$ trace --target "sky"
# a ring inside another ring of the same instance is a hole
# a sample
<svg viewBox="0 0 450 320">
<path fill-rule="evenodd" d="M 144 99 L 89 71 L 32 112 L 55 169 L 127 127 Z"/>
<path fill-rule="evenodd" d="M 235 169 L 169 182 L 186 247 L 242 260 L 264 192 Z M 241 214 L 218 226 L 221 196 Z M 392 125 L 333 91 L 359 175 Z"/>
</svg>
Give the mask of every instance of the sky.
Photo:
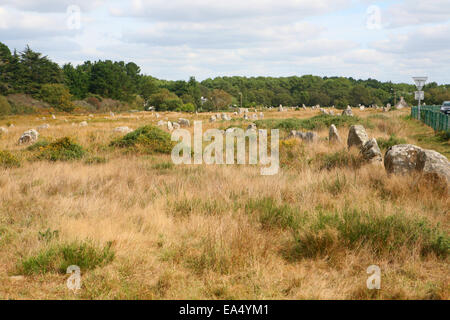
<svg viewBox="0 0 450 320">
<path fill-rule="evenodd" d="M 0 0 L 0 41 L 21 52 L 28 44 L 32 49 L 43 53 L 61 65 L 69 62 L 76 65 L 88 60 L 110 60 L 134 62 L 140 66 L 143 73 L 162 79 L 173 80 L 187 79 L 193 75 L 199 80 L 221 76 L 286 76 L 311 74 L 321 76 L 342 76 L 363 79 L 371 78 L 386 81 L 413 83 L 412 76 L 428 76 L 429 80 L 442 84 L 450 84 L 450 0 L 226 0 L 127 0 Z"/>
</svg>

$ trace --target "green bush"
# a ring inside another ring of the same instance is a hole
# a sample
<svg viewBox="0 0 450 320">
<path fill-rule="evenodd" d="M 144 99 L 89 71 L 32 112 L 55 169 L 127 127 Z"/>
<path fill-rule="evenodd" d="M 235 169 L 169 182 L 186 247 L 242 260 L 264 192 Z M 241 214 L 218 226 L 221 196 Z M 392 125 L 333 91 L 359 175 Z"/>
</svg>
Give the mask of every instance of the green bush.
<svg viewBox="0 0 450 320">
<path fill-rule="evenodd" d="M 20 274 L 28 275 L 37 274 L 43 274 L 51 272 L 57 272 L 65 274 L 68 267 L 72 265 L 76 265 L 83 271 L 95 269 L 97 267 L 105 265 L 112 261 L 114 257 L 114 253 L 111 248 L 111 243 L 106 243 L 108 244 L 101 249 L 90 242 L 74 242 L 68 244 L 54 245 L 47 248 L 43 249 L 36 254 L 29 257 L 25 258 L 18 264 L 17 271 Z"/>
<path fill-rule="evenodd" d="M 7 115 L 12 113 L 12 108 L 10 104 L 6 98 L 6 97 L 0 95 L 0 115 Z"/>
<path fill-rule="evenodd" d="M 69 89 L 62 84 L 46 84 L 41 87 L 40 93 L 40 98 L 44 101 L 50 104 L 59 110 L 67 112 L 71 112 L 75 107 L 71 101 L 71 95 Z"/>
<path fill-rule="evenodd" d="M 268 197 L 258 199 L 251 199 L 246 203 L 245 208 L 245 212 L 249 214 L 257 214 L 258 219 L 264 228 L 270 229 L 271 228 L 289 228 L 294 229 L 298 227 L 299 221 L 300 213 L 296 210 L 288 205 L 284 204 L 280 205 L 276 203 L 275 199 Z"/>
<path fill-rule="evenodd" d="M 395 145 L 405 144 L 406 142 L 406 140 L 402 138 L 398 138 L 395 134 L 392 134 L 389 139 L 379 138 L 377 140 L 378 145 L 382 150 L 386 150 Z"/>
<path fill-rule="evenodd" d="M 37 149 L 41 151 L 37 158 L 40 159 L 44 159 L 52 161 L 64 161 L 80 159 L 84 156 L 85 150 L 81 146 L 76 143 L 69 137 L 64 137 L 52 143 L 44 144 Z"/>
<path fill-rule="evenodd" d="M 376 255 L 389 255 L 403 248 L 414 250 L 413 246 L 418 247 L 422 255 L 433 253 L 445 259 L 448 254 L 450 246 L 450 239 L 447 233 L 436 226 L 431 226 L 430 222 L 424 218 L 414 218 L 408 217 L 402 213 L 387 216 L 356 210 L 344 209 L 341 213 L 320 211 L 313 214 L 308 214 L 300 228 L 294 231 L 295 251 L 298 257 L 312 257 L 331 254 L 333 250 L 341 248 L 354 249 L 366 245 Z"/>
<path fill-rule="evenodd" d="M 134 131 L 118 139 L 111 142 L 111 146 L 114 146 L 122 148 L 130 148 L 136 151 L 149 154 L 153 153 L 157 153 L 170 154 L 172 149 L 174 145 L 171 139 L 170 134 L 154 126 L 149 125 L 137 129 Z"/>
<path fill-rule="evenodd" d="M 21 162 L 19 158 L 18 158 L 14 155 L 8 151 L 1 151 L 0 149 L 0 166 L 6 168 L 10 168 L 19 167 L 21 166 Z"/>
<path fill-rule="evenodd" d="M 187 104 L 183 104 L 180 108 L 179 106 L 175 111 L 180 112 L 191 112 L 189 113 L 195 112 L 196 108 L 194 104 L 190 103 L 185 103 Z"/>
<path fill-rule="evenodd" d="M 359 117 L 341 116 L 334 116 L 322 114 L 311 118 L 305 119 L 292 118 L 284 119 L 273 119 L 259 120 L 255 121 L 258 128 L 271 129 L 280 129 L 288 131 L 305 129 L 306 130 L 314 130 L 318 129 L 327 128 L 334 124 L 338 127 L 349 126 L 357 124 L 362 124 L 366 127 L 370 128 L 374 126 L 367 120 L 360 119 Z"/>
</svg>

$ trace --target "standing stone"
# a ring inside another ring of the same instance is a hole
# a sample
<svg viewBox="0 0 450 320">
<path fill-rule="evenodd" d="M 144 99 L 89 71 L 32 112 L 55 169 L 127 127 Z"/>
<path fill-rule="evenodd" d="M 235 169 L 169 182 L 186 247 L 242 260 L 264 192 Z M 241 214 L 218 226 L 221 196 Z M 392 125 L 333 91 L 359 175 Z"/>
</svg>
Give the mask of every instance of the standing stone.
<svg viewBox="0 0 450 320">
<path fill-rule="evenodd" d="M 172 122 L 173 129 L 176 130 L 180 129 L 180 124 L 176 122 L 174 122 L 173 124 Z"/>
<path fill-rule="evenodd" d="M 333 123 L 330 127 L 329 132 L 329 142 L 336 142 L 340 143 L 341 141 L 341 139 L 337 129 L 335 125 Z"/>
<path fill-rule="evenodd" d="M 186 127 L 190 127 L 190 121 L 187 119 L 183 118 L 179 118 L 179 121 L 178 122 L 181 126 Z"/>
<path fill-rule="evenodd" d="M 0 127 L 0 134 L 7 134 L 8 133 L 8 129 L 4 128 L 5 127 Z"/>
<path fill-rule="evenodd" d="M 22 134 L 22 135 L 19 139 L 19 144 L 33 143 L 38 140 L 39 134 L 35 129 L 30 129 Z"/>
<path fill-rule="evenodd" d="M 173 130 L 173 126 L 171 121 L 168 121 L 167 123 L 167 127 L 169 131 L 172 131 Z"/>
<path fill-rule="evenodd" d="M 408 103 L 404 100 L 404 97 L 401 97 L 400 100 L 395 106 L 396 109 L 401 109 L 409 107 Z"/>
<path fill-rule="evenodd" d="M 349 105 L 342 113 L 343 117 L 344 115 L 347 116 L 353 116 L 352 108 Z"/>
<path fill-rule="evenodd" d="M 209 121 L 212 123 L 212 122 L 216 122 L 216 117 L 217 116 L 213 115 L 211 116 Z"/>
<path fill-rule="evenodd" d="M 355 125 L 350 128 L 347 142 L 348 148 L 355 146 L 361 149 L 361 148 L 369 139 L 364 127 L 361 125 Z"/>
<path fill-rule="evenodd" d="M 372 138 L 372 139 L 366 142 L 362 147 L 360 151 L 363 156 L 364 159 L 371 162 L 382 162 L 382 155 L 379 147 L 375 138 Z"/>
<path fill-rule="evenodd" d="M 257 128 L 256 124 L 252 123 L 251 122 L 247 128 L 247 130 L 257 130 Z"/>
<path fill-rule="evenodd" d="M 84 127 L 88 126 L 88 123 L 85 121 L 81 122 L 79 125 L 80 127 Z"/>
<path fill-rule="evenodd" d="M 126 126 L 121 126 L 123 127 L 118 127 L 113 130 L 113 132 L 120 133 L 125 133 L 127 134 L 133 131 L 133 130 Z"/>
<path fill-rule="evenodd" d="M 400 145 L 396 145 L 389 148 L 386 153 L 384 159 L 384 163 L 386 171 L 390 174 L 392 173 L 397 174 L 403 174 L 411 172 L 416 170 L 419 154 L 422 150 L 421 148 L 414 145 L 408 144 L 404 144 Z"/>
<path fill-rule="evenodd" d="M 450 185 L 450 163 L 448 159 L 443 155 L 433 150 L 428 150 L 424 149 L 419 152 L 417 159 L 416 170 L 424 173 L 430 175 L 437 176 L 446 180 L 447 184 Z"/>
</svg>

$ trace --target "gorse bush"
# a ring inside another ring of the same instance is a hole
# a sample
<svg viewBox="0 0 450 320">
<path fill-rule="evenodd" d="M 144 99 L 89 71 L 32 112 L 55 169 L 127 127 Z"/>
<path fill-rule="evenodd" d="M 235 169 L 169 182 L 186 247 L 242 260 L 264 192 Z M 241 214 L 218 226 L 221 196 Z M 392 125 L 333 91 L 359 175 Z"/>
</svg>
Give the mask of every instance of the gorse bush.
<svg viewBox="0 0 450 320">
<path fill-rule="evenodd" d="M 0 149 L 0 167 L 7 168 L 21 167 L 21 162 L 19 158 L 12 154 L 11 152 L 7 151 L 1 151 Z"/>
<path fill-rule="evenodd" d="M 157 153 L 170 154 L 174 144 L 171 140 L 170 134 L 156 127 L 148 125 L 137 129 L 134 131 L 118 139 L 111 142 L 111 146 L 117 146 L 117 147 L 133 149 L 136 151 L 144 153 Z"/>
<path fill-rule="evenodd" d="M 380 149 L 385 150 L 389 149 L 391 147 L 396 145 L 405 144 L 406 142 L 406 140 L 402 138 L 398 138 L 395 134 L 393 134 L 388 138 L 390 139 L 378 138 L 377 140 L 378 146 L 379 144 Z"/>
<path fill-rule="evenodd" d="M 64 161 L 80 159 L 84 156 L 85 150 L 81 146 L 76 143 L 69 137 L 65 137 L 55 141 L 51 143 L 43 143 L 38 146 L 34 147 L 32 145 L 32 149 L 41 151 L 37 157 L 37 159 L 43 159 L 53 161 Z"/>
<path fill-rule="evenodd" d="M 314 130 L 319 129 L 326 128 L 334 124 L 338 127 L 351 126 L 357 124 L 362 124 L 368 128 L 374 127 L 370 121 L 357 117 L 343 116 L 332 116 L 323 114 L 306 119 L 288 118 L 290 119 L 271 119 L 261 120 L 255 121 L 258 128 L 271 129 L 281 129 L 286 131 L 306 129 L 304 130 Z"/>
<path fill-rule="evenodd" d="M 51 272 L 57 272 L 65 274 L 68 267 L 72 265 L 79 266 L 81 270 L 91 270 L 104 265 L 112 261 L 114 257 L 114 253 L 111 248 L 111 243 L 107 243 L 102 249 L 90 242 L 74 242 L 67 244 L 53 245 L 40 251 L 36 254 L 24 259 L 18 264 L 17 271 L 20 274 L 28 275 L 37 274 L 43 274 Z"/>
<path fill-rule="evenodd" d="M 402 249 L 414 250 L 418 248 L 423 256 L 432 253 L 440 257 L 445 258 L 449 252 L 450 240 L 449 236 L 437 226 L 432 226 L 430 222 L 423 218 L 411 218 L 402 213 L 387 216 L 361 211 L 357 209 L 345 209 L 340 213 L 319 211 L 318 213 L 308 214 L 304 224 L 294 232 L 295 245 L 295 252 L 300 257 L 313 257 L 332 254 L 334 250 L 343 249 L 354 249 L 366 245 L 375 255 L 392 254 Z"/>
</svg>

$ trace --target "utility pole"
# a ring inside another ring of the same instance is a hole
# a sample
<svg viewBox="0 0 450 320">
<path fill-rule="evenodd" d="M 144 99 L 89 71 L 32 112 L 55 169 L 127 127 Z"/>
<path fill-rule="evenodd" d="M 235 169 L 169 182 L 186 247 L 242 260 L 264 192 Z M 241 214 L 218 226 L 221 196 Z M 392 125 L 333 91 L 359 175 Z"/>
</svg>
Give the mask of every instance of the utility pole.
<svg viewBox="0 0 450 320">
<path fill-rule="evenodd" d="M 240 103 L 242 109 L 243 107 L 243 101 L 242 92 L 239 92 L 240 98 Z"/>
</svg>

